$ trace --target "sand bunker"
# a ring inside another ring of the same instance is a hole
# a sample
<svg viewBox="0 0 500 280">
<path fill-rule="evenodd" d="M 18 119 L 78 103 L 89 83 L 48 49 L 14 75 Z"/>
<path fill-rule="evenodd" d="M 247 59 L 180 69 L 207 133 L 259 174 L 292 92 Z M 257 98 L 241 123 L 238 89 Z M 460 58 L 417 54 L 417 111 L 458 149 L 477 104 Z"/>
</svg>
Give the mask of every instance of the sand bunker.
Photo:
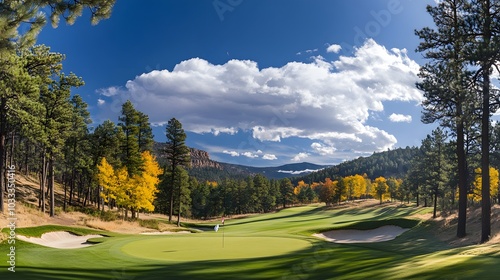
<svg viewBox="0 0 500 280">
<path fill-rule="evenodd" d="M 354 230 L 350 229 L 346 230 L 334 230 L 326 232 L 312 235 L 321 238 L 331 242 L 340 243 L 366 243 L 381 242 L 390 240 L 394 239 L 399 235 L 409 230 L 398 226 L 387 225 L 389 226 L 383 226 L 375 229 L 369 230 Z"/>
<path fill-rule="evenodd" d="M 70 249 L 87 247 L 93 244 L 86 241 L 91 238 L 104 237 L 101 235 L 91 235 L 81 236 L 75 235 L 71 233 L 63 231 L 58 231 L 56 232 L 51 232 L 42 234 L 41 238 L 33 237 L 28 237 L 20 235 L 16 235 L 19 240 L 34 243 L 40 245 L 54 248 L 65 249 Z"/>
</svg>

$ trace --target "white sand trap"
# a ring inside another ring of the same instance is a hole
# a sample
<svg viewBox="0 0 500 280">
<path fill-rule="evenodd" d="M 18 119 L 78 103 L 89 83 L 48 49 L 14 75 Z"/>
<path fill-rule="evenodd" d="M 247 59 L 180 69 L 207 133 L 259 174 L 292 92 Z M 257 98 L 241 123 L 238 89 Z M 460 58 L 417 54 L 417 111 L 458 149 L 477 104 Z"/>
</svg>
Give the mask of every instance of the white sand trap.
<svg viewBox="0 0 500 280">
<path fill-rule="evenodd" d="M 64 231 L 59 231 L 55 232 L 51 232 L 42 234 L 41 238 L 33 237 L 28 237 L 20 235 L 16 237 L 20 240 L 44 246 L 61 249 L 70 249 L 87 247 L 92 245 L 94 245 L 86 241 L 91 238 L 104 237 L 101 235 L 92 235 L 80 236 Z"/>
<path fill-rule="evenodd" d="M 398 226 L 389 225 L 387 226 L 383 226 L 375 229 L 369 230 L 354 230 L 350 229 L 346 230 L 334 230 L 326 232 L 312 235 L 321 238 L 331 242 L 340 243 L 366 243 L 381 242 L 395 239 L 399 235 L 403 233 L 409 229 L 402 228 Z"/>
</svg>

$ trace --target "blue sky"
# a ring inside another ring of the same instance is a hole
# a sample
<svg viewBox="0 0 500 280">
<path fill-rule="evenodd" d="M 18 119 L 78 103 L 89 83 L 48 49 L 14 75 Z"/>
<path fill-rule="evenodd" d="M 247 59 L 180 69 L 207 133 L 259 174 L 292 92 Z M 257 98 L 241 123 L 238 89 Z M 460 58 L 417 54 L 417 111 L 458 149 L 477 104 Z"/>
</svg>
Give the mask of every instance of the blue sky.
<svg viewBox="0 0 500 280">
<path fill-rule="evenodd" d="M 64 72 L 73 72 L 83 78 L 86 85 L 75 90 L 88 104 L 95 125 L 107 119 L 117 122 L 121 104 L 129 98 L 140 111 L 149 115 L 157 141 L 165 141 L 165 123 L 174 116 L 181 121 L 188 135 L 187 145 L 208 151 L 214 160 L 257 166 L 269 166 L 306 161 L 321 164 L 332 164 L 393 148 L 418 145 L 434 127 L 420 122 L 422 93 L 415 89 L 419 65 L 423 64 L 422 55 L 414 52 L 419 42 L 413 31 L 433 24 L 425 9 L 433 0 L 204 0 L 149 1 L 117 1 L 110 18 L 92 27 L 87 11 L 72 27 L 61 23 L 58 28 L 46 27 L 39 36 L 38 43 L 49 45 L 53 51 L 65 54 Z"/>
</svg>

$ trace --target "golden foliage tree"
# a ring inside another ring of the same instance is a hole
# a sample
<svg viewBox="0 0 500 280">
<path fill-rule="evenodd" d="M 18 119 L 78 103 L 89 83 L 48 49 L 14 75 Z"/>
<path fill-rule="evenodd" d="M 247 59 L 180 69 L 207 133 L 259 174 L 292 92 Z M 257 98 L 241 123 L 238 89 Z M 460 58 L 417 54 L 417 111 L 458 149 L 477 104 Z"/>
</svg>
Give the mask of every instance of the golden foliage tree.
<svg viewBox="0 0 500 280">
<path fill-rule="evenodd" d="M 474 188 L 473 193 L 469 194 L 469 199 L 471 199 L 475 201 L 481 201 L 482 195 L 482 169 L 480 168 L 476 168 L 475 171 L 475 181 L 473 182 Z M 499 171 L 495 168 L 491 167 L 489 168 L 490 180 L 490 197 L 494 197 L 498 195 L 499 183 Z"/>
<path fill-rule="evenodd" d="M 384 177 L 380 176 L 381 177 L 376 178 L 373 183 L 373 192 L 374 196 L 380 199 L 380 203 L 381 205 L 385 194 L 387 193 L 388 189 L 387 181 Z"/>
<path fill-rule="evenodd" d="M 159 177 L 163 172 L 154 157 L 149 151 L 144 151 L 141 155 L 143 163 L 143 172 L 139 175 L 135 175 L 130 181 L 130 208 L 134 211 L 143 210 L 150 211 L 154 210 L 153 202 L 158 191 L 157 187 L 159 183 Z"/>
<path fill-rule="evenodd" d="M 107 162 L 106 158 L 103 158 L 97 167 L 99 171 L 97 175 L 99 184 L 103 189 L 101 195 L 108 204 L 114 201 L 117 206 L 127 209 L 131 209 L 134 217 L 136 212 L 140 210 L 153 211 L 154 207 L 153 202 L 158 191 L 157 187 L 159 182 L 158 176 L 162 175 L 162 171 L 155 159 L 148 150 L 141 154 L 143 164 L 143 169 L 141 173 L 130 177 L 126 167 L 125 166 L 116 170 Z"/>
<path fill-rule="evenodd" d="M 349 200 L 351 200 L 356 197 L 358 198 L 362 196 L 364 193 L 366 189 L 366 182 L 364 177 L 360 175 L 351 175 L 353 176 L 348 176 L 344 178 L 344 183 L 346 186 L 347 196 Z"/>
</svg>

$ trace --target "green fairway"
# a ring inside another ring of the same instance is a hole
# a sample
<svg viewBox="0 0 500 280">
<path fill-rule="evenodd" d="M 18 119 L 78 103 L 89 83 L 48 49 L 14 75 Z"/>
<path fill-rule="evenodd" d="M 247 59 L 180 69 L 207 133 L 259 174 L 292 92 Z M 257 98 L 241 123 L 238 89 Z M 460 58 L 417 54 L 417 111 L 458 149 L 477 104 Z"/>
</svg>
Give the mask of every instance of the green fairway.
<svg viewBox="0 0 500 280">
<path fill-rule="evenodd" d="M 277 213 L 258 215 L 240 219 L 227 219 L 223 229 L 213 231 L 214 224 L 197 224 L 192 226 L 207 229 L 200 233 L 165 235 L 127 235 L 105 232 L 106 237 L 98 238 L 98 244 L 80 249 L 54 249 L 20 241 L 16 241 L 16 273 L 8 272 L 7 254 L 11 246 L 5 242 L 0 245 L 1 256 L 0 279 L 208 279 L 496 279 L 500 272 L 500 246 L 495 244 L 454 248 L 436 239 L 434 234 L 436 230 L 431 222 L 420 222 L 406 218 L 413 214 L 428 210 L 424 208 L 390 206 L 365 208 L 328 210 L 318 205 L 286 209 Z M 374 228 L 386 224 L 394 224 L 411 229 L 393 240 L 379 243 L 349 244 L 335 244 L 312 237 L 312 233 L 338 228 L 350 228 L 365 229 Z M 68 227 L 49 226 L 18 230 L 20 234 L 39 236 L 45 231 L 72 230 Z M 77 234 L 95 233 L 95 231 L 73 230 Z"/>
</svg>

